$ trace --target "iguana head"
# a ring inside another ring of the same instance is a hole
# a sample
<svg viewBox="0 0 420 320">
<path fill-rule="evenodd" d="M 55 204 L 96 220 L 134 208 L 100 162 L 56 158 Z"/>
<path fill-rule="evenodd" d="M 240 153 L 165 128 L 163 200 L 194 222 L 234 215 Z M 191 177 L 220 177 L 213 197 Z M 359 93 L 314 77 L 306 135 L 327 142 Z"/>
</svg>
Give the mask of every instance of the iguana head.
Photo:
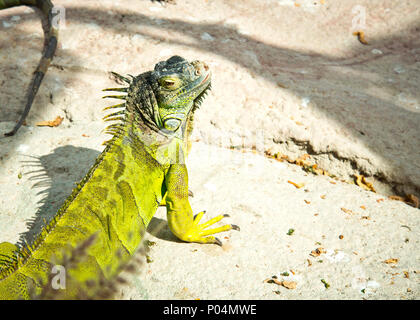
<svg viewBox="0 0 420 320">
<path fill-rule="evenodd" d="M 189 116 L 200 103 L 204 92 L 210 87 L 211 73 L 208 66 L 204 62 L 198 61 L 189 62 L 180 56 L 173 56 L 167 60 L 157 63 L 151 74 L 151 78 L 157 83 L 154 92 L 157 103 L 157 109 L 154 113 L 155 123 L 161 129 L 171 132 L 177 131 L 187 120 Z"/>
</svg>

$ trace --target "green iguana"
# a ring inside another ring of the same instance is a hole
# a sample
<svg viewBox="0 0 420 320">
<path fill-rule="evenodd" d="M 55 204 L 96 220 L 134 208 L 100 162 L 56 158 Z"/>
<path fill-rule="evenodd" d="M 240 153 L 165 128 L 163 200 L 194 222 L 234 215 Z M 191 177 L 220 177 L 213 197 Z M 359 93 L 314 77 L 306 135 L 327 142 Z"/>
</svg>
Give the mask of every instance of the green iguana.
<svg viewBox="0 0 420 320">
<path fill-rule="evenodd" d="M 29 112 L 36 94 L 51 62 L 57 47 L 58 29 L 58 20 L 54 21 L 54 7 L 50 0 L 0 0 L 0 10 L 16 6 L 26 5 L 27 6 L 32 6 L 40 9 L 46 20 L 43 26 L 45 37 L 44 47 L 41 59 L 37 68 L 35 71 L 30 84 L 28 88 L 26 106 L 18 122 L 11 132 L 5 133 L 6 136 L 10 136 L 14 135 L 24 122 L 26 117 Z"/>
<path fill-rule="evenodd" d="M 113 135 L 91 169 L 78 185 L 53 218 L 32 243 L 20 249 L 9 243 L 0 243 L 1 264 L 0 269 L 0 299 L 30 298 L 29 288 L 34 288 L 37 293 L 47 284 L 55 256 L 58 261 L 73 248 L 95 235 L 96 239 L 87 249 L 87 259 L 75 268 L 66 271 L 69 276 L 66 286 L 66 298 L 75 298 L 80 290 L 90 291 L 86 281 L 98 281 L 99 277 L 111 278 L 119 270 L 118 266 L 132 256 L 139 244 L 151 219 L 160 204 L 166 203 L 168 226 L 179 239 L 189 242 L 222 244 L 213 234 L 233 229 L 239 230 L 238 226 L 230 224 L 210 229 L 207 228 L 228 215 L 219 215 L 199 225 L 204 212 L 200 212 L 194 217 L 188 198 L 188 175 L 185 160 L 190 148 L 189 137 L 192 129 L 193 115 L 210 86 L 211 72 L 205 62 L 195 61 L 190 63 L 181 57 L 174 56 L 167 60 L 157 63 L 153 71 L 129 78 L 113 73 L 118 79 L 127 83 L 128 87 L 104 89 L 110 91 L 122 92 L 119 96 L 104 96 L 126 100 L 122 103 L 111 107 L 118 110 L 104 117 L 106 121 L 117 121 L 106 129 Z"/>
</svg>

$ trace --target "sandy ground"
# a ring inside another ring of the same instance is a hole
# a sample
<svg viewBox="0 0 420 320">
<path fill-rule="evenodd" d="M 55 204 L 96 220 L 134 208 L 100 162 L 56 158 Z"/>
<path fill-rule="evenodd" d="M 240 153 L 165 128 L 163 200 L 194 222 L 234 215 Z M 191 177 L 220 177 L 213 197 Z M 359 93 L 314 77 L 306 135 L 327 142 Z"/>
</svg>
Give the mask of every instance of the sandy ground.
<svg viewBox="0 0 420 320">
<path fill-rule="evenodd" d="M 103 134 L 102 108 L 111 103 L 101 99 L 101 89 L 114 85 L 107 72 L 138 74 L 149 70 L 157 62 L 175 54 L 208 62 L 213 72 L 213 89 L 198 112 L 194 136 L 195 143 L 188 164 L 194 197 L 190 201 L 195 212 L 206 209 L 209 217 L 228 212 L 230 221 L 241 226 L 241 232 L 229 232 L 223 237 L 224 247 L 180 243 L 171 234 L 165 223 L 165 211 L 160 209 L 151 223 L 147 237 L 156 243 L 148 254 L 152 262 L 143 265 L 129 287 L 122 289 L 120 299 L 419 299 L 419 210 L 400 202 L 387 199 L 388 194 L 420 194 L 420 96 L 419 1 L 223 1 L 185 1 L 164 5 L 155 2 L 125 0 L 55 1 L 55 5 L 65 7 L 65 27 L 61 29 L 59 48 L 25 125 L 15 137 L 0 138 L 0 241 L 19 241 L 38 230 L 44 218 L 50 218 L 97 157 L 107 136 Z M 44 36 L 38 17 L 30 8 L 20 7 L 0 11 L 0 133 L 10 130 L 21 113 L 27 84 L 40 56 Z M 310 154 L 309 160 L 341 179 L 305 173 L 300 166 L 267 158 L 266 153 L 286 155 L 292 161 L 305 154 Z M 373 193 L 339 180 L 352 180 L 354 174 L 364 174 L 379 192 Z M 59 115 L 65 119 L 58 128 L 35 127 L 38 121 L 55 119 Z M 295 282 L 296 288 L 288 289 L 279 284 L 263 282 L 274 275 L 283 280 Z M 351 33 L 357 29 L 364 30 L 368 45 L 364 45 Z M 305 184 L 299 190 L 288 181 Z M 321 247 L 319 255 L 311 252 Z"/>
</svg>

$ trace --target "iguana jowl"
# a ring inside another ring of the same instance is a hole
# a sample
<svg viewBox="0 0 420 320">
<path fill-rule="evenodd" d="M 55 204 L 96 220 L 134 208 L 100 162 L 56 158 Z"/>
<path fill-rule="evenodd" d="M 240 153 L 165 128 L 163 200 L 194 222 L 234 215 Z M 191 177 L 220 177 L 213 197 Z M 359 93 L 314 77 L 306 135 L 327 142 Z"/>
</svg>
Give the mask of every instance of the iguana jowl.
<svg viewBox="0 0 420 320">
<path fill-rule="evenodd" d="M 28 284 L 39 290 L 44 286 L 51 268 L 51 258 L 54 254 L 59 260 L 65 251 L 73 248 L 95 234 L 96 240 L 88 249 L 88 259 L 77 268 L 67 271 L 73 281 L 67 282 L 66 297 L 76 297 L 79 289 L 90 290 L 83 284 L 87 279 L 95 281 L 101 274 L 107 278 L 114 276 L 122 260 L 129 259 L 139 244 L 149 222 L 161 203 L 166 202 L 168 226 L 179 239 L 189 242 L 222 244 L 213 234 L 239 228 L 230 224 L 211 229 L 207 228 L 225 217 L 221 215 L 199 225 L 203 211 L 194 216 L 188 199 L 188 173 L 184 161 L 188 153 L 193 114 L 210 86 L 211 73 L 205 62 L 195 61 L 190 63 L 176 55 L 165 61 L 159 62 L 152 71 L 129 78 L 114 74 L 130 85 L 126 88 L 115 88 L 106 90 L 125 92 L 127 95 L 107 96 L 126 100 L 122 103 L 108 108 L 122 108 L 104 118 L 118 122 L 109 126 L 108 130 L 113 136 L 90 170 L 56 214 L 54 218 L 44 229 L 32 244 L 20 249 L 9 243 L 0 243 L 0 252 L 3 256 L 3 263 L 0 267 L 0 299 L 29 298 Z"/>
</svg>

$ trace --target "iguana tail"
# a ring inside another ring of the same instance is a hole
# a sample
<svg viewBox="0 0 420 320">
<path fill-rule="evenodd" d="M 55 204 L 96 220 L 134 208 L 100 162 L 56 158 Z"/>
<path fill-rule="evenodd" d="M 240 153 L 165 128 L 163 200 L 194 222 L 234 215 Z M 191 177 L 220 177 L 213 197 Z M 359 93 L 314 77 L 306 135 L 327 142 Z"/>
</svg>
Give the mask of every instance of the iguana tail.
<svg viewBox="0 0 420 320">
<path fill-rule="evenodd" d="M 28 88 L 27 99 L 24 111 L 19 120 L 12 131 L 4 134 L 7 136 L 13 136 L 21 126 L 29 112 L 36 94 L 51 62 L 57 46 L 58 30 L 58 24 L 55 23 L 54 19 L 53 5 L 50 0 L 0 0 L 0 10 L 16 6 L 24 5 L 36 7 L 40 9 L 45 17 L 46 22 L 43 26 L 45 39 L 43 53 L 37 69 L 35 71 L 30 84 Z"/>
</svg>

